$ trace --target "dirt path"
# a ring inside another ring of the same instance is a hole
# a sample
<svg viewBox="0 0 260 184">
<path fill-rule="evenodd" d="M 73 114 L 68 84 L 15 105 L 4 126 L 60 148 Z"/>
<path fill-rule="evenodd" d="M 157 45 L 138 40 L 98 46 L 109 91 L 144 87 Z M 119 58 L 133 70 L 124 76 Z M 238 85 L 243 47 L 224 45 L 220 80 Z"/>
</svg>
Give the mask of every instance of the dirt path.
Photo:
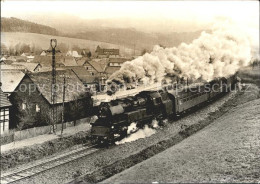
<svg viewBox="0 0 260 184">
<path fill-rule="evenodd" d="M 232 108 L 229 112 L 217 119 L 207 127 L 176 145 L 158 154 L 153 157 L 130 168 L 102 182 L 105 183 L 140 183 L 163 182 L 172 182 L 176 183 L 181 182 L 233 182 L 260 182 L 260 115 L 259 111 L 260 107 L 260 98 Z"/>
<path fill-rule="evenodd" d="M 13 142 L 8 144 L 2 145 L 1 146 L 1 153 L 9 151 L 15 149 L 17 149 L 30 146 L 37 144 L 41 144 L 48 141 L 56 139 L 60 137 L 60 132 L 57 132 L 57 134 L 47 134 L 41 135 L 34 137 L 18 141 Z M 90 128 L 90 127 L 89 123 L 85 123 L 77 126 L 69 127 L 64 130 L 63 135 L 64 137 L 72 135 L 77 133 L 83 130 L 89 130 Z"/>
</svg>

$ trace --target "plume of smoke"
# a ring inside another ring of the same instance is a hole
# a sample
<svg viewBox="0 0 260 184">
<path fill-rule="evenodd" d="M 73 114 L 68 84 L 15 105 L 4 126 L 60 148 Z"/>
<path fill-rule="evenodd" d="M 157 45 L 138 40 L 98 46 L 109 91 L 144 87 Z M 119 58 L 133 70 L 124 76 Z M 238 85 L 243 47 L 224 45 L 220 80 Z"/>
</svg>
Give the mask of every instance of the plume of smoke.
<svg viewBox="0 0 260 184">
<path fill-rule="evenodd" d="M 249 65 L 255 55 L 254 52 L 259 53 L 254 50 L 255 46 L 251 42 L 256 40 L 256 37 L 252 37 L 248 32 L 241 29 L 230 21 L 226 21 L 214 25 L 210 33 L 202 32 L 199 38 L 194 40 L 191 44 L 182 43 L 178 47 L 168 48 L 163 48 L 159 46 L 155 46 L 152 52 L 139 57 L 131 61 L 125 62 L 122 66 L 120 70 L 111 75 L 108 81 L 117 81 L 121 83 L 130 83 L 138 81 L 142 81 L 144 83 L 149 83 L 160 82 L 168 76 L 174 76 L 188 78 L 194 80 L 200 79 L 201 80 L 209 81 L 215 78 L 222 77 L 227 77 L 235 73 L 241 67 Z"/>
<path fill-rule="evenodd" d="M 128 137 L 125 138 L 121 140 L 116 142 L 117 145 L 126 143 L 127 142 L 132 142 L 141 138 L 145 138 L 150 136 L 153 135 L 156 131 L 153 129 L 148 127 L 148 125 L 144 125 L 146 126 L 142 129 L 140 129 L 136 132 L 132 134 Z"/>
</svg>

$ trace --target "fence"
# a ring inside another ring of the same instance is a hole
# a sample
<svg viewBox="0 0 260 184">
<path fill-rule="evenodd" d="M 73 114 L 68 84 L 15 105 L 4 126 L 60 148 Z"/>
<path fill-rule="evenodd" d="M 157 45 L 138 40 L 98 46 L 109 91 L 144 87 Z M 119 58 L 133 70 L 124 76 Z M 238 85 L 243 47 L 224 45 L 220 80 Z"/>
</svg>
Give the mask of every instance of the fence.
<svg viewBox="0 0 260 184">
<path fill-rule="evenodd" d="M 42 135 L 47 134 L 51 132 L 52 128 L 51 126 L 44 126 L 40 127 L 36 127 L 19 131 L 11 130 L 7 133 L 1 134 L 1 145 L 7 144 L 12 142 L 30 138 L 40 135 Z M 88 123 L 90 122 L 90 118 L 82 118 L 84 119 L 77 120 L 75 126 L 84 123 Z M 70 127 L 74 126 L 74 122 L 67 122 L 65 123 L 64 124 L 64 129 L 68 127 Z M 56 129 L 56 131 L 60 131 L 62 126 L 61 124 L 57 124 Z"/>
</svg>

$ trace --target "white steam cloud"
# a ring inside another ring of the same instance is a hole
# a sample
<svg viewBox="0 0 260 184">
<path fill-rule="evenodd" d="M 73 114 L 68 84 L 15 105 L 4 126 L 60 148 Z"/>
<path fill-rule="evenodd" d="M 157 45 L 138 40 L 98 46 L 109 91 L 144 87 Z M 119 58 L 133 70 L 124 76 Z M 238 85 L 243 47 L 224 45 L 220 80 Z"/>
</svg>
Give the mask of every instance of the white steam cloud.
<svg viewBox="0 0 260 184">
<path fill-rule="evenodd" d="M 252 36 L 251 32 L 241 28 L 229 21 L 225 21 L 214 25 L 210 33 L 202 32 L 199 38 L 194 40 L 191 44 L 182 43 L 178 47 L 168 48 L 163 48 L 159 46 L 155 46 L 152 52 L 139 57 L 131 61 L 125 62 L 119 71 L 110 76 L 109 81 L 117 81 L 123 83 L 129 83 L 139 81 L 146 83 L 160 82 L 168 76 L 174 76 L 188 78 L 194 80 L 199 80 L 197 79 L 208 81 L 218 77 L 226 77 L 233 74 L 238 71 L 240 67 L 247 66 L 252 62 L 252 58 L 259 54 L 259 45 L 252 44 L 260 39 L 258 33 L 257 33 Z"/>
<path fill-rule="evenodd" d="M 145 125 L 143 129 L 140 129 L 136 132 L 132 134 L 130 134 L 130 136 L 125 138 L 121 140 L 116 142 L 117 145 L 126 143 L 127 142 L 132 142 L 139 139 L 148 137 L 154 134 L 155 132 L 156 134 L 156 130 L 153 129 L 148 127 L 148 125 Z"/>
<path fill-rule="evenodd" d="M 117 145 L 126 143 L 127 142 L 132 142 L 141 138 L 145 138 L 150 136 L 157 132 L 156 131 L 155 129 L 159 128 L 159 124 L 157 120 L 155 118 L 153 121 L 152 119 L 151 126 L 153 128 L 151 128 L 147 125 L 145 125 L 143 129 L 138 129 L 137 127 L 137 123 L 134 122 L 129 125 L 128 128 L 127 133 L 129 136 L 121 140 L 116 142 Z"/>
</svg>

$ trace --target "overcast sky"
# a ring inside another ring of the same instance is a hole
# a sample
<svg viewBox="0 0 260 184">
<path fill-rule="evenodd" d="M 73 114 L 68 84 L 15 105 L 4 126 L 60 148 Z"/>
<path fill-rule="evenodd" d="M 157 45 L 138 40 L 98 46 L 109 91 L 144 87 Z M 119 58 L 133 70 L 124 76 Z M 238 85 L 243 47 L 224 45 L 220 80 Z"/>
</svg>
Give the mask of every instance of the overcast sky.
<svg viewBox="0 0 260 184">
<path fill-rule="evenodd" d="M 201 25 L 204 25 L 210 22 L 217 17 L 228 17 L 241 23 L 249 23 L 255 26 L 258 26 L 259 12 L 259 1 L 210 1 L 190 1 L 192 2 L 184 1 L 17 1 L 5 0 L 1 5 L 1 13 L 3 17 L 17 17 L 29 20 L 34 15 L 46 15 L 50 16 L 52 14 L 58 15 L 59 14 L 66 14 L 71 15 L 85 19 L 90 19 L 125 18 L 137 20 L 141 18 L 143 20 L 153 20 L 158 23 L 162 24 L 163 20 L 171 20 L 190 23 L 191 22 L 196 22 Z M 149 25 L 141 23 L 144 27 Z M 132 21 L 130 26 L 134 26 Z M 168 21 L 163 24 L 168 24 Z"/>
</svg>

